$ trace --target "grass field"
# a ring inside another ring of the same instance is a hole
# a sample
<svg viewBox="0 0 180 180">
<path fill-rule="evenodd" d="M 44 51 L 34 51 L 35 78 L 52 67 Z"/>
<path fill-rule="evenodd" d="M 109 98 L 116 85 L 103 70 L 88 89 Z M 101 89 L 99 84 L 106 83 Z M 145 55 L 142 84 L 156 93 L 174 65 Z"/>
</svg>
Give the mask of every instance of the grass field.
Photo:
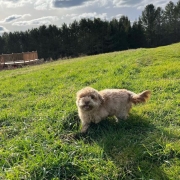
<svg viewBox="0 0 180 180">
<path fill-rule="evenodd" d="M 0 72 L 0 168 L 0 179 L 5 180 L 23 180 L 27 179 L 31 180 L 86 179 L 94 179 L 101 180 L 114 179 L 127 180 L 136 179 L 147 180 L 151 179 L 156 180 L 180 180 L 180 42 L 173 45 L 149 49 L 139 49 L 78 58 L 74 59 L 57 61 L 41 65 L 28 67 Z M 97 125 L 92 125 L 87 135 L 83 137 L 75 138 L 73 135 L 80 131 L 80 125 L 75 102 L 76 92 L 86 86 L 91 86 L 99 90 L 107 88 L 126 88 L 137 93 L 147 89 L 152 91 L 151 99 L 145 104 L 134 106 L 128 119 L 117 123 L 111 118 L 106 119 Z"/>
</svg>

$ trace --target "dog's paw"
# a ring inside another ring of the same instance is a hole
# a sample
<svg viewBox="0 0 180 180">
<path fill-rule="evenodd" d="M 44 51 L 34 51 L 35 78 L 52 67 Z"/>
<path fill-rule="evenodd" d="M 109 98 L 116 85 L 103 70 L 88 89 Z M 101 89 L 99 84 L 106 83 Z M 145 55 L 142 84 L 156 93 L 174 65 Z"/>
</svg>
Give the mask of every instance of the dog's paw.
<svg viewBox="0 0 180 180">
<path fill-rule="evenodd" d="M 118 119 L 122 120 L 126 120 L 128 117 L 128 115 L 121 115 L 117 117 L 119 118 Z"/>
<path fill-rule="evenodd" d="M 115 116 L 114 115 L 115 122 L 118 123 L 119 121 L 119 119 Z"/>
</svg>

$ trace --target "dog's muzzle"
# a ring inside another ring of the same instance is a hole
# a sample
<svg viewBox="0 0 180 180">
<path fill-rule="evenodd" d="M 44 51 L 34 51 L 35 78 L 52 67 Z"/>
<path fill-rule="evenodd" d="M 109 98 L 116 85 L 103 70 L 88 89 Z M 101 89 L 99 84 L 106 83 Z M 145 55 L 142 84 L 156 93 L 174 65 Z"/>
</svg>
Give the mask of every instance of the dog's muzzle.
<svg viewBox="0 0 180 180">
<path fill-rule="evenodd" d="M 88 104 L 83 104 L 85 105 L 80 106 L 80 108 L 86 111 L 92 110 L 93 108 L 93 106 Z"/>
<path fill-rule="evenodd" d="M 79 101 L 78 105 L 81 109 L 85 111 L 89 111 L 93 109 L 93 105 L 92 105 L 91 101 L 87 100 L 84 99 L 84 100 Z"/>
</svg>

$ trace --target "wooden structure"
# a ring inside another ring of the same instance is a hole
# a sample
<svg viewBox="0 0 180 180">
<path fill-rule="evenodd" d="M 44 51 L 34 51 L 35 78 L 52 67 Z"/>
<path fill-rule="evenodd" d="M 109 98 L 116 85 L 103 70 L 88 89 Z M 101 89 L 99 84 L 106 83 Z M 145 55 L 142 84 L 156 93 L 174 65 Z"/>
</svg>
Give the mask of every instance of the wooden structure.
<svg viewBox="0 0 180 180">
<path fill-rule="evenodd" d="M 14 67 L 30 64 L 32 64 L 36 63 L 39 59 L 38 60 L 38 55 L 37 51 L 34 51 L 30 52 L 24 52 L 20 53 L 4 54 L 0 55 L 0 64 L 1 68 L 8 67 Z"/>
</svg>

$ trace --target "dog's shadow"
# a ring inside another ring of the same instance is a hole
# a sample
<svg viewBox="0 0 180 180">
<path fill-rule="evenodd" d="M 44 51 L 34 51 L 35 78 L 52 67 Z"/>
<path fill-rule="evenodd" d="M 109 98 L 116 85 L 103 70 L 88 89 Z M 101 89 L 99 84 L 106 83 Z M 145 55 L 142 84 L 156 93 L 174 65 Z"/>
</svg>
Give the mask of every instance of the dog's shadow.
<svg viewBox="0 0 180 180">
<path fill-rule="evenodd" d="M 73 140 L 82 140 L 86 143 L 90 144 L 95 143 L 99 145 L 103 150 L 106 157 L 114 162 L 118 169 L 121 169 L 121 172 L 119 172 L 118 179 L 135 179 L 144 177 L 146 179 L 168 179 L 165 173 L 160 167 L 164 162 L 174 157 L 174 152 L 170 148 L 169 152 L 164 153 L 164 146 L 160 143 L 160 139 L 162 132 L 154 126 L 152 122 L 145 117 L 132 114 L 130 116 L 127 120 L 117 122 L 112 118 L 102 121 L 98 124 L 92 124 L 89 129 L 87 134 L 76 133 Z"/>
</svg>

